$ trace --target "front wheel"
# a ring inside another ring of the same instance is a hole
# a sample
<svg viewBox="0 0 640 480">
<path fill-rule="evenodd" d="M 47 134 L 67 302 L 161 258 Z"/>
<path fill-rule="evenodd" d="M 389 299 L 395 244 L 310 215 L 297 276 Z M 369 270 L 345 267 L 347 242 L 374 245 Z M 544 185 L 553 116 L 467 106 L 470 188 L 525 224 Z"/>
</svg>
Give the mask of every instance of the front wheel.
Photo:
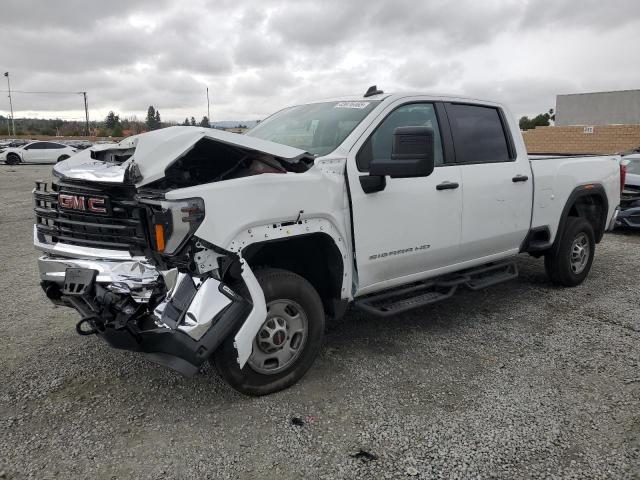
<svg viewBox="0 0 640 480">
<path fill-rule="evenodd" d="M 19 164 L 21 160 L 19 155 L 14 153 L 8 153 L 6 157 L 5 163 L 8 165 L 14 165 Z"/>
<path fill-rule="evenodd" d="M 255 396 L 268 394 L 287 388 L 299 380 L 311 366 L 320 349 L 324 332 L 324 312 L 321 300 L 317 292 L 307 280 L 293 272 L 277 269 L 264 269 L 256 272 L 256 277 L 263 290 L 267 307 L 267 317 L 254 339 L 252 355 L 241 370 L 237 362 L 237 352 L 233 345 L 233 335 L 229 336 L 214 354 L 214 363 L 219 373 L 233 388 L 242 393 Z"/>
<path fill-rule="evenodd" d="M 568 217 L 566 225 L 557 243 L 545 256 L 545 270 L 552 283 L 562 286 L 572 287 L 581 284 L 588 275 L 593 261 L 595 249 L 595 238 L 592 225 L 583 218 L 577 217 Z"/>
</svg>

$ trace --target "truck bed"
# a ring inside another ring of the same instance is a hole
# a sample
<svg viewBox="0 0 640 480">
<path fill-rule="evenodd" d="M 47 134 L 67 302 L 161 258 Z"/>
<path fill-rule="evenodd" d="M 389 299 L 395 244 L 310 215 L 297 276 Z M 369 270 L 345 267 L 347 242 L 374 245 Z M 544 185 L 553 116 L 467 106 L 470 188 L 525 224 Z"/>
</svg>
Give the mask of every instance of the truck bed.
<svg viewBox="0 0 640 480">
<path fill-rule="evenodd" d="M 620 201 L 619 168 L 621 157 L 617 155 L 559 155 L 530 155 L 530 163 L 534 178 L 534 197 L 532 215 L 532 228 L 548 227 L 550 231 L 550 240 L 553 241 L 557 232 L 559 220 L 559 214 L 576 188 L 604 188 L 608 199 L 607 212 L 607 222 L 611 219 Z"/>
</svg>

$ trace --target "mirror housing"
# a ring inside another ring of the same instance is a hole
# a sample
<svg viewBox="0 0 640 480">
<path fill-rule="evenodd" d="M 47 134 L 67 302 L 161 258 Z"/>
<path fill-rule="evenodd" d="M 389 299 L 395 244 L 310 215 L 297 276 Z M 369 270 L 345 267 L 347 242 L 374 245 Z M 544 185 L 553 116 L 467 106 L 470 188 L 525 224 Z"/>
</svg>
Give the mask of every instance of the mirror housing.
<svg viewBox="0 0 640 480">
<path fill-rule="evenodd" d="M 389 176 L 393 178 L 427 177 L 433 172 L 435 164 L 434 132 L 432 128 L 424 126 L 405 126 L 394 129 L 391 159 L 374 159 L 370 162 L 369 169 L 370 176 Z"/>
</svg>

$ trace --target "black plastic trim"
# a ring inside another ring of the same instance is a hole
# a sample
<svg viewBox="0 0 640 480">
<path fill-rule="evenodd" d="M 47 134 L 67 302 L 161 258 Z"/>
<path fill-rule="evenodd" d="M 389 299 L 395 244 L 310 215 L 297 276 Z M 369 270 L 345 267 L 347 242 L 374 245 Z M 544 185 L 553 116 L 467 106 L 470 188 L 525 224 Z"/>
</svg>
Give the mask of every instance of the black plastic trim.
<svg viewBox="0 0 640 480">
<path fill-rule="evenodd" d="M 601 218 L 601 222 L 602 228 L 598 231 L 594 231 L 595 235 L 596 243 L 599 243 L 603 236 L 607 226 L 607 220 L 609 208 L 608 199 L 604 188 L 601 184 L 593 183 L 592 184 L 582 185 L 577 187 L 571 192 L 563 209 L 554 241 L 554 245 L 556 245 L 558 241 L 562 230 L 565 224 L 571 208 L 579 198 L 594 195 L 600 197 L 603 203 L 603 218 Z"/>
<path fill-rule="evenodd" d="M 520 253 L 530 252 L 538 252 L 546 250 L 552 247 L 552 242 L 547 242 L 544 244 L 533 244 L 533 238 L 540 234 L 546 235 L 549 240 L 551 236 L 549 226 L 545 225 L 546 226 L 537 227 L 530 229 L 522 243 L 520 249 Z"/>
<path fill-rule="evenodd" d="M 240 327 L 241 323 L 246 319 L 252 308 L 251 304 L 244 300 L 231 304 L 217 315 L 212 326 L 198 342 L 194 340 L 186 334 L 178 330 L 163 328 L 157 328 L 141 331 L 132 331 L 128 329 L 118 329 L 108 328 L 97 334 L 114 348 L 140 352 L 147 354 L 152 354 L 152 360 L 179 371 L 184 374 L 190 372 L 196 373 L 200 365 L 209 358 L 226 338 Z"/>
</svg>

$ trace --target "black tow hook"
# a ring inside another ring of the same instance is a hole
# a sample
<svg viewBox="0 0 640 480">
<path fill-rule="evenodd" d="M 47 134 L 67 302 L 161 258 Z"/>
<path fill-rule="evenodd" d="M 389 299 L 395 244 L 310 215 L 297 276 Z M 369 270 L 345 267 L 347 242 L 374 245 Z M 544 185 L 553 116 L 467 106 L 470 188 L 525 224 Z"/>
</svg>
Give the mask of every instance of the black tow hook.
<svg viewBox="0 0 640 480">
<path fill-rule="evenodd" d="M 88 317 L 79 321 L 76 325 L 76 330 L 79 335 L 86 336 L 97 334 L 99 331 L 94 325 L 93 321 L 98 319 L 95 317 Z M 89 324 L 90 329 L 82 328 L 85 323 Z"/>
</svg>

